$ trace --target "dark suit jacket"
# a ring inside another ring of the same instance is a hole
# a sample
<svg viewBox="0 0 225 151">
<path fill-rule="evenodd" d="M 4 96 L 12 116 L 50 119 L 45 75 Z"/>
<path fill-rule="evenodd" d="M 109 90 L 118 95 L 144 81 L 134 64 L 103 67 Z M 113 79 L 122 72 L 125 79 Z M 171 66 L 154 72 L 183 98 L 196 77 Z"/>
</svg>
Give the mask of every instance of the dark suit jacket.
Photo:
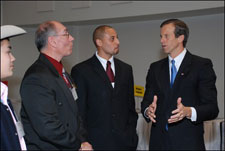
<svg viewBox="0 0 225 151">
<path fill-rule="evenodd" d="M 43 54 L 40 54 L 38 59 L 26 72 L 21 85 L 20 92 L 22 100 L 21 117 L 24 128 L 25 134 L 25 139 L 29 150 L 38 149 L 46 150 L 69 149 L 78 149 L 80 146 L 80 142 L 85 141 L 85 131 L 82 125 L 82 121 L 78 114 L 78 110 L 76 101 L 74 99 L 70 90 L 55 68 Z"/>
<path fill-rule="evenodd" d="M 73 67 L 71 73 L 72 77 L 77 85 L 78 99 L 78 105 L 85 123 L 85 125 L 88 131 L 88 135 L 90 142 L 93 146 L 94 149 L 136 149 L 137 143 L 136 125 L 138 116 L 135 110 L 134 90 L 133 85 L 133 78 L 132 67 L 115 58 L 114 57 L 115 69 L 115 87 L 113 88 L 105 71 L 100 62 L 95 55 L 93 57 Z"/>
<path fill-rule="evenodd" d="M 216 118 L 219 112 L 217 102 L 217 91 L 215 85 L 216 77 L 215 73 L 213 69 L 211 60 L 192 55 L 188 50 L 178 71 L 173 87 L 174 88 L 170 88 L 169 67 L 168 58 L 163 59 L 157 62 L 151 64 L 146 80 L 146 89 L 144 97 L 141 105 L 142 107 L 142 112 L 144 115 L 144 110 L 152 103 L 154 94 L 158 96 L 157 106 L 156 113 L 156 123 L 152 123 L 150 142 L 149 149 L 169 149 L 176 150 L 174 149 L 182 150 L 186 149 L 190 150 L 205 149 L 203 137 L 204 130 L 203 127 L 203 121 L 210 120 Z M 164 130 L 168 119 L 171 115 L 172 110 L 177 109 L 177 98 L 181 96 L 183 105 L 193 107 L 196 109 L 197 115 L 197 121 L 193 122 L 189 119 L 185 118 L 177 123 L 169 124 L 169 131 Z M 145 119 L 149 122 L 149 119 Z"/>
<path fill-rule="evenodd" d="M 17 130 L 10 112 L 7 106 L 1 103 L 0 102 L 1 108 L 0 112 L 1 120 L 0 118 L 1 122 L 0 129 L 1 129 L 0 133 L 1 137 L 0 142 L 0 150 L 21 150 L 20 144 L 18 136 Z M 16 120 L 17 120 L 13 107 L 10 101 L 11 100 L 8 100 L 8 104 L 10 108 L 13 113 Z"/>
</svg>

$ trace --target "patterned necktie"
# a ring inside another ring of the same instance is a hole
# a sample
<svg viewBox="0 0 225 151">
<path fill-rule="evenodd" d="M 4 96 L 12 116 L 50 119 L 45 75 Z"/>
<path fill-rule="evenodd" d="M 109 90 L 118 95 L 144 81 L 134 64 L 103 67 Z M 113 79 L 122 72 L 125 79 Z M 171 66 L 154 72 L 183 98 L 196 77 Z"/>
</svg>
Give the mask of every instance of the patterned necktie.
<svg viewBox="0 0 225 151">
<path fill-rule="evenodd" d="M 111 62 L 109 61 L 107 61 L 107 65 L 106 72 L 109 78 L 110 82 L 114 82 L 114 76 L 113 72 L 111 68 Z"/>
<path fill-rule="evenodd" d="M 62 71 L 63 78 L 69 88 L 72 88 L 72 86 L 68 77 L 67 76 L 67 72 L 66 74 L 64 67 Z"/>
<path fill-rule="evenodd" d="M 174 83 L 175 78 L 177 73 L 177 70 L 175 66 L 175 60 L 171 60 L 172 65 L 171 66 L 171 82 L 170 83 L 171 89 Z"/>
</svg>

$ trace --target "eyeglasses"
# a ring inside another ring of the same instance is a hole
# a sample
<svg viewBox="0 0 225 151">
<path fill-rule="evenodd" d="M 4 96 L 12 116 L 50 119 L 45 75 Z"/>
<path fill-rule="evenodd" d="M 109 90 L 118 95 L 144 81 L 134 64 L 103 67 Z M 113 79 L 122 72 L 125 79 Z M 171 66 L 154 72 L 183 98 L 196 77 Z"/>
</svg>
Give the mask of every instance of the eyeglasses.
<svg viewBox="0 0 225 151">
<path fill-rule="evenodd" d="M 54 36 L 66 36 L 68 39 L 70 35 L 69 33 L 64 33 L 66 34 L 59 35 L 55 34 L 57 35 L 51 35 Z"/>
</svg>

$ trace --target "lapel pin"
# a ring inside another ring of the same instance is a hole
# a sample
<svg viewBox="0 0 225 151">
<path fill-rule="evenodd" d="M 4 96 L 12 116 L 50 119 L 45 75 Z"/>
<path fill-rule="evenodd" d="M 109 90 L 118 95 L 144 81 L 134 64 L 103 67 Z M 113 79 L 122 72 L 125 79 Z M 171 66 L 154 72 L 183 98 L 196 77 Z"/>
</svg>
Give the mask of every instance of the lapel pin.
<svg viewBox="0 0 225 151">
<path fill-rule="evenodd" d="M 185 73 L 181 73 L 182 77 L 184 74 Z"/>
</svg>

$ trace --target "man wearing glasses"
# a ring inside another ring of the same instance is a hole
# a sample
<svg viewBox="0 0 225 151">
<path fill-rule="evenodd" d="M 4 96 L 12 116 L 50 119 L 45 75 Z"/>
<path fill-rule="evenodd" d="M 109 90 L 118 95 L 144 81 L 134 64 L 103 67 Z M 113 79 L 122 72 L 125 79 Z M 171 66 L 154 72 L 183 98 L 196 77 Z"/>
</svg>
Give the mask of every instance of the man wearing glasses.
<svg viewBox="0 0 225 151">
<path fill-rule="evenodd" d="M 39 57 L 28 69 L 25 74 L 21 85 L 20 92 L 22 100 L 21 117 L 24 126 L 25 136 L 27 143 L 28 150 L 58 150 L 71 149 L 75 150 L 79 149 L 83 150 L 84 149 L 92 150 L 92 146 L 87 142 L 86 131 L 83 127 L 82 120 L 78 113 L 78 109 L 76 103 L 77 95 L 69 76 L 65 71 L 61 62 L 63 57 L 71 55 L 72 51 L 74 38 L 69 34 L 66 27 L 57 21 L 48 21 L 41 24 L 38 28 L 35 34 L 35 43 L 40 53 Z"/>
</svg>

